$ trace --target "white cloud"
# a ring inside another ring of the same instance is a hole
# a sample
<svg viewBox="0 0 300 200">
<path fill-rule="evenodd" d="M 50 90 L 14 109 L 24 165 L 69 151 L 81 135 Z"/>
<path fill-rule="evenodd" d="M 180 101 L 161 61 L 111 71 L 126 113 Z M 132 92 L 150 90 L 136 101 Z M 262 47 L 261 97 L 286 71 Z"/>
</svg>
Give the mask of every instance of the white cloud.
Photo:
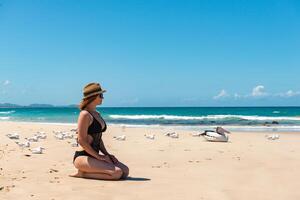
<svg viewBox="0 0 300 200">
<path fill-rule="evenodd" d="M 235 99 L 238 99 L 243 97 L 244 96 L 237 93 L 235 93 L 234 96 Z"/>
<path fill-rule="evenodd" d="M 288 90 L 287 92 L 283 93 L 276 94 L 275 96 L 286 97 L 287 97 L 287 98 L 296 96 L 300 95 L 300 91 L 298 91 Z"/>
<path fill-rule="evenodd" d="M 285 98 L 289 98 L 297 96 L 300 96 L 300 91 L 297 91 L 289 90 L 286 92 L 280 93 L 276 93 L 274 94 L 265 92 L 265 87 L 262 85 L 258 85 L 252 89 L 252 93 L 248 94 L 242 94 L 234 93 L 233 95 L 229 95 L 226 91 L 225 89 L 221 90 L 219 94 L 213 97 L 213 99 L 218 99 L 226 97 L 230 97 L 236 99 L 248 98 L 267 97 L 273 98 L 277 97 Z"/>
<path fill-rule="evenodd" d="M 268 94 L 264 91 L 265 89 L 265 87 L 261 85 L 259 85 L 253 88 L 251 96 L 256 97 L 266 96 Z"/>
<path fill-rule="evenodd" d="M 9 85 L 11 82 L 9 80 L 5 80 L 3 83 L 4 86 Z"/>
<path fill-rule="evenodd" d="M 222 90 L 221 90 L 219 94 L 213 97 L 213 99 L 218 99 L 226 97 L 230 96 L 229 95 L 224 89 Z"/>
</svg>

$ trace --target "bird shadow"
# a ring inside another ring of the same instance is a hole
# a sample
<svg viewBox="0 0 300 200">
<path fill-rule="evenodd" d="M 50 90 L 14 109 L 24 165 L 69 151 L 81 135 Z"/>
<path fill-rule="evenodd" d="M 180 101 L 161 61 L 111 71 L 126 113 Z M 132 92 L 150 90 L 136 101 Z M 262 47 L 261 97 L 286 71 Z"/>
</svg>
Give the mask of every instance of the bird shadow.
<svg viewBox="0 0 300 200">
<path fill-rule="evenodd" d="M 128 177 L 125 179 L 122 180 L 124 181 L 150 181 L 151 179 L 139 177 Z"/>
</svg>

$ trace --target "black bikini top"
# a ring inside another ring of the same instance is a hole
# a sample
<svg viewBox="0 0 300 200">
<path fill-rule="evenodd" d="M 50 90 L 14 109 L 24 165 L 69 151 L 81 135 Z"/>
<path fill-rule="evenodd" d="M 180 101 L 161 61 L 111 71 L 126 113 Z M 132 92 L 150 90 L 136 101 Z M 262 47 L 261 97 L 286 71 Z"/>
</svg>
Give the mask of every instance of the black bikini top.
<svg viewBox="0 0 300 200">
<path fill-rule="evenodd" d="M 106 131 L 107 127 L 105 122 L 101 116 L 100 117 L 100 118 L 103 122 L 104 123 L 104 127 L 102 128 L 101 124 L 97 121 L 99 120 L 96 120 L 94 116 L 88 111 L 93 118 L 92 124 L 88 127 L 88 134 L 91 135 L 98 133 L 101 133 Z"/>
</svg>

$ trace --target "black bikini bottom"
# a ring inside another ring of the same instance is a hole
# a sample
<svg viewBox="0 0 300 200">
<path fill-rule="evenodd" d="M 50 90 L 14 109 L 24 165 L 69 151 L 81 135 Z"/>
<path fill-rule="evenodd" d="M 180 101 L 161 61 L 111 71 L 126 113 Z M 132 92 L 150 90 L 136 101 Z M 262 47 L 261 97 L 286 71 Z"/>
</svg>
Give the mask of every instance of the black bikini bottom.
<svg viewBox="0 0 300 200">
<path fill-rule="evenodd" d="M 75 160 L 78 156 L 88 156 L 93 157 L 93 156 L 89 154 L 84 150 L 80 151 L 75 151 L 74 157 L 73 160 L 73 164 Z"/>
</svg>

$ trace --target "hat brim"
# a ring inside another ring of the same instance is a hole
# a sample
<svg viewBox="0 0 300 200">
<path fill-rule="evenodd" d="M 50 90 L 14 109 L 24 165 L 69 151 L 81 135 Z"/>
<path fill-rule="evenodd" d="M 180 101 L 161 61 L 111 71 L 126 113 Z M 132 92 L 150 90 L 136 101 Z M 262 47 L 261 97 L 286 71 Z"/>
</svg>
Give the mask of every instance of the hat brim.
<svg viewBox="0 0 300 200">
<path fill-rule="evenodd" d="M 83 100 L 87 99 L 93 96 L 98 95 L 102 93 L 106 92 L 106 90 L 102 90 L 100 91 L 99 91 L 91 93 L 83 98 Z"/>
</svg>

